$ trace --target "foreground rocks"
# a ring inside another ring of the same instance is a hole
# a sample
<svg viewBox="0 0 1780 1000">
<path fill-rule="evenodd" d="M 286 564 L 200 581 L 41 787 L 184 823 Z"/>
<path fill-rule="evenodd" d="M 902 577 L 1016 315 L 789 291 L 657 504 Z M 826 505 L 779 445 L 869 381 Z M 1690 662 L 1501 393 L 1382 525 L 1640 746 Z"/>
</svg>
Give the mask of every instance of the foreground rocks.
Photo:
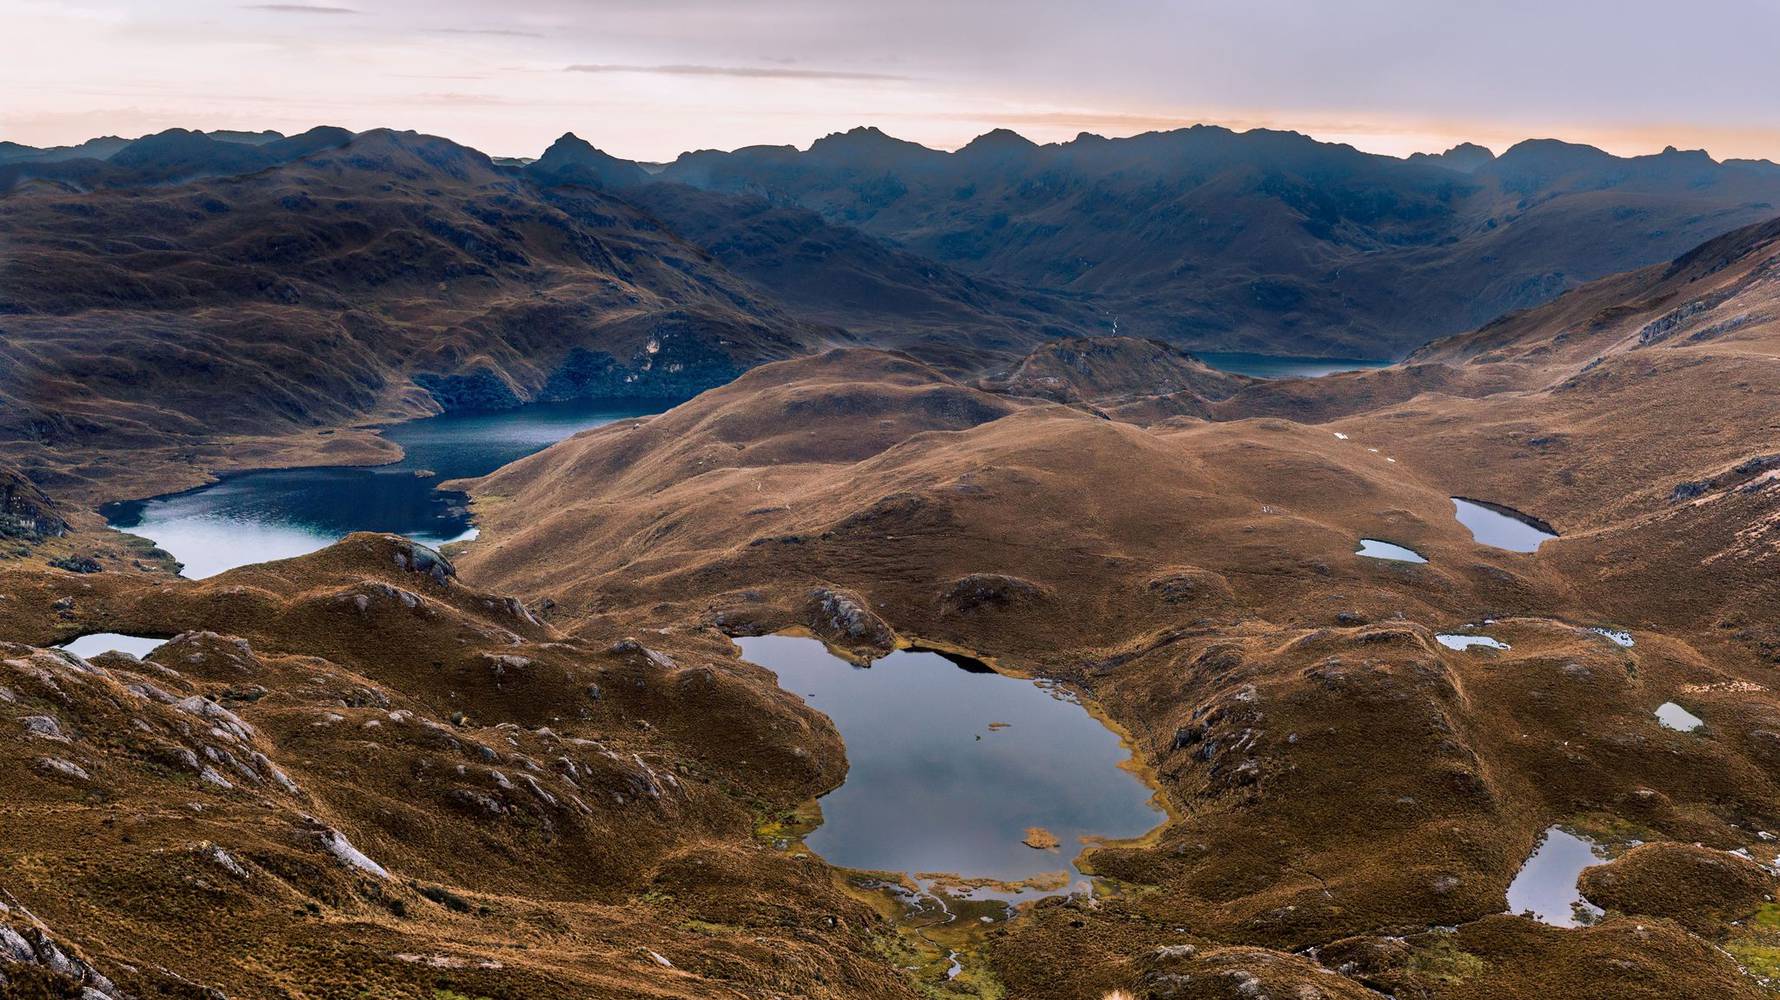
<svg viewBox="0 0 1780 1000">
<path fill-rule="evenodd" d="M 567 638 L 536 622 L 522 607 L 459 584 L 444 562 L 402 539 L 362 534 L 314 555 L 191 583 L 109 573 L 83 578 L 68 621 L 38 612 L 60 602 L 74 578 L 49 574 L 5 576 L 9 632 L 39 642 L 102 628 L 176 635 L 144 660 L 112 653 L 89 660 L 23 643 L 0 646 L 0 776 L 8 790 L 0 815 L 1 969 L 13 991 L 92 988 L 115 997 L 266 996 L 265 965 L 300 983 L 348 982 L 383 996 L 502 995 L 581 997 L 644 989 L 671 996 L 725 996 L 783 981 L 786 994 L 836 997 L 909 995 L 871 950 L 881 918 L 835 890 L 820 865 L 760 850 L 753 841 L 754 809 L 790 806 L 838 782 L 843 760 L 832 727 L 731 657 L 717 636 L 651 637 L 651 646 Z"/>
</svg>

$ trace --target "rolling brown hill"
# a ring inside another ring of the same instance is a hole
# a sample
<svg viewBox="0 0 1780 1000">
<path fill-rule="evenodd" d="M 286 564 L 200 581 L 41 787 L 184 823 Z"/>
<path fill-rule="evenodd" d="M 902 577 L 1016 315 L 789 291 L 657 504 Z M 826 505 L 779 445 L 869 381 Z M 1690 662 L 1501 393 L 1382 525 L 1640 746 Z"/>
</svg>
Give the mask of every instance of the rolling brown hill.
<svg viewBox="0 0 1780 1000">
<path fill-rule="evenodd" d="M 1770 223 L 1729 234 L 1667 264 L 1584 287 L 1545 307 L 1430 347 L 1400 368 L 1301 382 L 1256 383 L 1198 403 L 1212 421 L 1129 402 L 1106 409 L 982 391 L 907 357 L 855 349 L 767 366 L 660 417 L 586 433 L 472 484 L 485 534 L 463 557 L 466 574 L 483 584 L 554 602 L 554 623 L 574 634 L 673 622 L 744 634 L 800 626 L 869 654 L 890 641 L 973 651 L 1080 689 L 1120 724 L 1157 776 L 1176 816 L 1153 846 L 1097 852 L 1094 870 L 1144 890 L 1087 906 L 1041 905 L 982 947 L 1012 995 L 1065 998 L 1230 976 L 1275 991 L 1364 987 L 1415 997 L 1589 997 L 1756 996 L 1734 961 L 1763 962 L 1776 944 L 1751 927 L 1704 915 L 1718 892 L 1699 876 L 1735 848 L 1770 858 L 1780 757 L 1774 606 L 1780 502 L 1771 440 L 1780 422 L 1780 233 Z M 1551 823 L 1666 846 L 1631 856 L 1607 889 L 1615 911 L 1595 927 L 1564 932 L 1503 914 L 1503 887 Z M 1482 547 L 1452 516 L 1455 494 L 1520 507 L 1562 533 L 1533 555 Z M 1355 557 L 1361 537 L 1390 539 L 1428 558 L 1413 566 Z M 1665 731 L 1650 713 L 1671 700 L 1708 720 L 1700 735 Z M 814 595 L 841 595 L 875 626 L 837 632 Z M 1447 650 L 1433 634 L 1480 629 L 1511 647 L 1488 652 Z M 1172 927 L 1191 928 L 1195 950 L 1168 949 Z M 1115 375 L 1131 355 L 1114 343 L 1103 352 Z M 1772 895 L 1773 874 L 1752 867 L 1742 873 Z M 1588 629 L 1626 629 L 1629 648 Z M 1731 906 L 1747 916 L 1762 905 L 1759 893 Z"/>
<path fill-rule="evenodd" d="M 1259 380 L 1211 368 L 1188 353 L 1162 342 L 1125 337 L 1097 337 L 1089 338 L 1061 338 L 1041 344 L 1008 370 L 993 373 L 979 382 L 980 387 L 996 392 L 1112 407 L 1162 396 L 1184 404 L 1190 401 L 1206 406 L 1233 396 L 1257 384 Z"/>
<path fill-rule="evenodd" d="M 729 636 L 806 628 L 860 658 L 908 643 L 966 652 L 1061 685 L 1120 727 L 1170 812 L 1155 836 L 1088 855 L 1104 893 L 1043 901 L 970 941 L 988 995 L 1054 1000 L 1126 996 L 1642 1000 L 1769 995 L 1759 977 L 1780 965 L 1773 838 L 1780 834 L 1780 633 L 1768 611 L 1780 597 L 1780 226 L 1761 223 L 1423 349 L 1391 369 L 1268 383 L 1212 371 L 1165 342 L 1057 337 L 979 375 L 898 350 L 816 348 L 841 334 L 761 297 L 769 272 L 726 267 L 604 183 L 540 184 L 440 140 L 376 132 L 286 164 L 199 183 L 88 192 L 30 184 L 0 202 L 29 251 L 5 257 L 8 455 L 74 496 L 198 475 L 219 462 L 377 454 L 363 434 L 322 432 L 371 416 L 640 383 L 691 387 L 697 362 L 735 377 L 658 416 L 593 429 L 471 483 L 482 537 L 448 560 L 395 536 L 355 535 L 322 552 L 197 580 L 0 564 L 0 989 L 21 995 L 483 997 L 960 997 L 948 980 L 906 974 L 946 963 L 782 831 L 787 816 L 846 777 L 845 749 L 829 720 L 737 656 Z M 1603 919 L 1565 930 L 1504 912 L 1509 881 L 1551 825 L 1566 824 L 1624 852 L 1583 876 Z M 1483 547 L 1452 516 L 1454 495 L 1521 508 L 1561 534 L 1533 554 Z M 766 261 L 842 235 L 805 212 L 758 208 L 756 221 L 698 231 L 714 244 L 778 234 Z M 4 476 L 6 533 L 53 537 L 66 526 L 36 485 Z M 1512 184 L 1587 186 L 1620 165 L 1538 148 Z M 43 648 L 100 630 L 170 638 L 145 661 Z M 894 277 L 912 258 L 877 241 L 848 244 L 844 260 L 879 260 Z M 1363 537 L 1413 547 L 1425 564 L 1359 558 Z M 1695 733 L 1664 728 L 1652 710 L 1672 701 L 1705 720 Z M 999 135 L 968 155 L 1015 165 L 1030 149 Z M 1486 630 L 1508 648 L 1452 650 L 1435 636 Z M 930 163 L 929 150 L 894 146 L 899 170 Z M 811 286 L 796 310 L 846 301 Z M 572 361 L 574 348 L 609 353 L 613 368 Z"/>
<path fill-rule="evenodd" d="M 7 573 L 0 669 L 0 768 L 6 790 L 0 821 L 0 994 L 25 1000 L 63 996 L 159 998 L 360 995 L 436 1000 L 443 996 L 719 998 L 749 995 L 910 998 L 915 994 L 872 948 L 883 920 L 836 889 L 824 868 L 757 847 L 752 833 L 761 811 L 787 807 L 838 782 L 845 765 L 831 724 L 774 686 L 762 670 L 732 659 L 720 636 L 572 639 L 537 621 L 520 603 L 465 587 L 438 555 L 393 536 L 358 534 L 323 552 L 191 583 L 135 574 Z M 146 660 L 110 653 L 89 660 L 29 645 L 114 626 L 171 639 Z"/>
<path fill-rule="evenodd" d="M 797 321 L 634 207 L 583 187 L 542 192 L 496 168 L 482 154 L 433 137 L 377 131 L 268 169 L 191 183 L 70 192 L 47 186 L 21 188 L 0 200 L 0 345 L 7 363 L 0 381 L 0 450 L 41 484 L 67 495 L 117 494 L 115 454 L 131 453 L 129 474 L 157 491 L 201 481 L 212 468 L 232 466 L 241 438 L 296 439 L 295 456 L 324 460 L 316 434 L 364 421 L 470 407 L 499 407 L 534 398 L 686 397 L 761 361 L 800 354 L 838 334 Z"/>
</svg>

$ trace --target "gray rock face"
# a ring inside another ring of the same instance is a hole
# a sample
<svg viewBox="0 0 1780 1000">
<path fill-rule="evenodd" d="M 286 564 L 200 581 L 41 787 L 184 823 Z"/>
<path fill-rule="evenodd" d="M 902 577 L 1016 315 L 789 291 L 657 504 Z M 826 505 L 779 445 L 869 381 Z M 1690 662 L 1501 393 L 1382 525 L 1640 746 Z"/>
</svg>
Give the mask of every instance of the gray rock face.
<svg viewBox="0 0 1780 1000">
<path fill-rule="evenodd" d="M 78 765 L 59 758 L 41 758 L 37 763 L 39 769 L 50 775 L 76 781 L 85 782 L 90 780 L 88 773 Z"/>
<path fill-rule="evenodd" d="M 81 985 L 80 1000 L 115 1000 L 117 987 L 88 963 L 62 949 L 38 926 L 0 924 L 0 961 L 38 966 Z"/>
<path fill-rule="evenodd" d="M 12 468 L 0 468 L 0 538 L 33 541 L 64 535 L 68 525 L 55 510 L 53 502 L 30 480 Z"/>
<path fill-rule="evenodd" d="M 20 720 L 27 733 L 34 737 L 60 742 L 68 742 L 68 738 L 63 734 L 57 722 L 53 717 L 39 715 L 26 717 Z"/>
<path fill-rule="evenodd" d="M 651 665 L 663 669 L 675 669 L 677 665 L 673 659 L 666 654 L 648 648 L 633 638 L 626 637 L 609 648 L 612 653 L 622 655 L 639 655 Z"/>
<path fill-rule="evenodd" d="M 866 607 L 862 599 L 852 593 L 826 588 L 816 588 L 809 593 L 808 613 L 811 628 L 820 636 L 839 645 L 854 648 L 867 648 L 887 652 L 895 647 L 895 633 L 880 617 Z"/>
<path fill-rule="evenodd" d="M 451 562 L 434 549 L 398 536 L 391 536 L 396 544 L 395 563 L 399 568 L 428 576 L 437 584 L 445 587 L 458 573 Z"/>
</svg>

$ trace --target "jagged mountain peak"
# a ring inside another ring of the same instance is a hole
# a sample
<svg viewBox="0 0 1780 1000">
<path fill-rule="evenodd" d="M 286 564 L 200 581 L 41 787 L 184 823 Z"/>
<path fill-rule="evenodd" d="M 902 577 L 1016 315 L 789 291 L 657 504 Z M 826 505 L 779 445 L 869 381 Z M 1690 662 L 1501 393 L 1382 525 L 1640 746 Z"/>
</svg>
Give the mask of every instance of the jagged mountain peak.
<svg viewBox="0 0 1780 1000">
<path fill-rule="evenodd" d="M 571 132 L 565 133 L 551 144 L 539 159 L 525 168 L 527 175 L 545 184 L 572 184 L 601 188 L 616 188 L 632 186 L 646 182 L 650 175 L 635 162 L 612 156 Z"/>
</svg>

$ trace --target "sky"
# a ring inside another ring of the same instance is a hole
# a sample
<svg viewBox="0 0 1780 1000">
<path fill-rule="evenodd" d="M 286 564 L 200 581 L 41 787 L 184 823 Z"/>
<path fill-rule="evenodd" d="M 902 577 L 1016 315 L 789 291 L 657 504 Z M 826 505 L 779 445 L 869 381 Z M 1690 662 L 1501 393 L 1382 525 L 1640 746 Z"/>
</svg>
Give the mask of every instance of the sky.
<svg viewBox="0 0 1780 1000">
<path fill-rule="evenodd" d="M 1113 137 L 1197 123 L 1289 129 L 1391 155 L 1438 150 L 1469 139 L 1500 150 L 1525 137 L 1559 137 L 1633 155 L 1673 145 L 1729 156 L 1780 159 L 1780 0 L 1474 0 L 1468 3 L 1396 0 L 891 0 L 321 0 L 281 3 L 0 0 L 7 40 L 0 70 L 0 138 L 35 145 L 67 144 L 105 133 L 135 136 L 171 127 L 300 130 L 319 124 L 406 128 L 447 136 L 494 155 L 533 156 L 568 130 L 621 157 L 664 161 L 687 149 L 808 142 L 862 123 L 938 148 L 954 148 L 992 127 L 1009 127 L 1040 142 L 1067 140 L 1083 130 Z"/>
</svg>

